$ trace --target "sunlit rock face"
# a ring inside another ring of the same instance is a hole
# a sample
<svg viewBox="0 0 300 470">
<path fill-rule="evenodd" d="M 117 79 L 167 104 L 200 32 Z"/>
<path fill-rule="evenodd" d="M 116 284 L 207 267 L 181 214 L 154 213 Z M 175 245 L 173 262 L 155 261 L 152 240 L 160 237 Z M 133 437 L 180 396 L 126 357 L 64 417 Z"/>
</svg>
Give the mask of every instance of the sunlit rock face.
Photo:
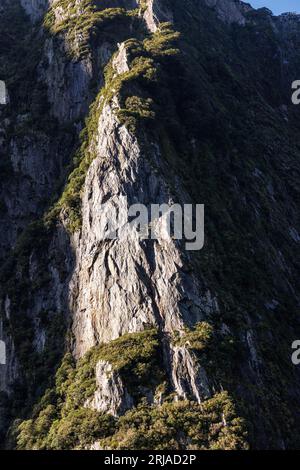
<svg viewBox="0 0 300 470">
<path fill-rule="evenodd" d="M 290 81 L 300 77 L 297 49 L 300 36 L 298 16 L 292 15 L 275 18 L 268 11 L 256 12 L 247 3 L 231 0 L 160 0 L 46 1 L 20 0 L 26 15 L 17 10 L 24 25 L 15 30 L 0 66 L 0 285 L 0 340 L 6 344 L 6 364 L 0 364 L 1 418 L 0 433 L 5 437 L 12 421 L 25 417 L 16 406 L 21 388 L 28 412 L 27 419 L 38 420 L 33 405 L 46 403 L 55 408 L 56 425 L 40 433 L 50 438 L 46 443 L 32 432 L 29 448 L 53 448 L 55 428 L 71 412 L 69 422 L 75 424 L 77 411 L 95 417 L 103 414 L 117 421 L 140 405 L 151 412 L 166 404 L 199 406 L 197 413 L 220 392 L 227 391 L 245 420 L 251 423 L 245 440 L 255 448 L 297 448 L 297 440 L 291 430 L 298 427 L 300 376 L 289 360 L 290 347 L 299 327 L 299 266 L 295 255 L 299 242 L 299 119 L 290 99 Z M 117 239 L 103 239 L 101 212 L 105 205 L 115 205 L 120 197 L 126 197 L 129 204 L 205 204 L 205 247 L 198 253 L 187 253 L 184 244 L 170 236 L 163 239 L 142 240 L 134 230 Z M 115 356 L 96 359 L 93 371 L 81 369 L 84 359 L 99 346 L 108 346 L 128 335 L 128 349 Z M 159 365 L 146 375 L 148 356 L 145 360 L 143 346 L 135 342 L 138 335 L 151 329 L 157 332 Z M 18 7 L 18 2 L 0 1 L 1 25 L 9 27 L 16 13 L 7 7 Z M 230 427 L 216 399 L 218 420 L 207 427 L 229 433 Z M 102 448 L 93 434 L 90 440 L 68 444 L 70 448 Z M 82 402 L 78 405 L 72 385 L 76 372 L 81 379 Z M 70 354 L 74 369 L 59 371 L 66 352 Z M 236 437 L 222 447 L 244 448 L 247 444 Z M 178 445 L 199 447 L 186 435 Z M 141 382 L 133 389 L 128 386 L 134 374 Z M 43 392 L 51 386 L 51 404 Z M 25 444 L 8 443 L 14 448 Z"/>
<path fill-rule="evenodd" d="M 169 1 L 155 0 L 146 0 L 146 4 L 147 6 L 144 15 L 145 20 L 149 29 L 149 30 L 153 32 L 157 30 L 159 23 L 164 22 L 173 22 L 173 15 L 171 7 Z"/>
</svg>

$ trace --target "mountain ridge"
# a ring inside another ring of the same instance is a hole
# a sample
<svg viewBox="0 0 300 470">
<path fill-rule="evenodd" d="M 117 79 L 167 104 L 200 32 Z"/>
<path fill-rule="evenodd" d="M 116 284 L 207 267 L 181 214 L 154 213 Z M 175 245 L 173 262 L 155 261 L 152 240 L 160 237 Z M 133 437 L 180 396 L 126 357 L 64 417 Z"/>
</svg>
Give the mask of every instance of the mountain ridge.
<svg viewBox="0 0 300 470">
<path fill-rule="evenodd" d="M 298 23 L 293 16 L 273 18 L 267 10 L 250 10 L 242 2 L 176 2 L 153 2 L 111 1 L 104 2 L 59 0 L 52 3 L 42 26 L 38 23 L 28 35 L 28 19 L 22 19 L 17 34 L 20 44 L 33 33 L 38 47 L 34 57 L 23 51 L 32 83 L 16 73 L 16 56 L 8 55 L 8 67 L 0 72 L 8 83 L 12 104 L 0 112 L 7 113 L 2 154 L 8 155 L 13 165 L 6 170 L 9 177 L 1 180 L 1 191 L 6 195 L 3 219 L 10 231 L 2 231 L 2 253 L 12 247 L 10 258 L 3 257 L 1 272 L 2 323 L 8 348 L 8 364 L 1 372 L 3 434 L 11 426 L 5 446 L 22 449 L 101 448 L 190 448 L 245 449 L 250 445 L 254 448 L 295 448 L 299 443 L 293 431 L 300 419 L 297 412 L 299 373 L 290 360 L 290 346 L 299 328 L 298 309 L 299 304 L 296 250 L 300 230 L 297 216 L 299 152 L 297 109 L 290 102 L 290 85 L 300 71 L 295 51 L 300 37 Z M 99 218 L 96 211 L 101 201 L 113 200 L 121 194 L 144 203 L 194 202 L 206 204 L 206 244 L 203 250 L 190 256 L 178 242 L 159 243 L 134 240 L 116 242 L 99 240 Z M 34 21 L 46 3 L 21 1 Z M 33 101 L 17 102 L 20 96 L 36 96 Z M 20 195 L 21 218 L 14 203 Z M 143 418 L 149 423 L 148 429 L 137 425 Z M 23 200 L 28 181 L 28 202 Z M 152 378 L 148 363 L 156 370 Z"/>
</svg>

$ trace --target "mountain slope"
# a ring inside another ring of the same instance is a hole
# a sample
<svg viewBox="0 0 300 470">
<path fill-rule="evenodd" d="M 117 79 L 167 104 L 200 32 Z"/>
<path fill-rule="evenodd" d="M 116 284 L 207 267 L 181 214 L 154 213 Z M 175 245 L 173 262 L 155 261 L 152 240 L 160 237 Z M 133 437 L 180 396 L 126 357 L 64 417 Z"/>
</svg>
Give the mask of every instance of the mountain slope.
<svg viewBox="0 0 300 470">
<path fill-rule="evenodd" d="M 2 132 L 1 155 L 1 195 L 1 305 L 2 327 L 7 346 L 7 366 L 1 366 L 1 423 L 6 446 L 15 448 L 46 449 L 102 448 L 117 449 L 183 449 L 297 448 L 300 442 L 294 431 L 299 425 L 299 371 L 291 362 L 291 345 L 299 332 L 299 155 L 300 151 L 298 110 L 290 101 L 290 86 L 300 72 L 297 50 L 300 22 L 298 15 L 275 17 L 266 9 L 256 11 L 243 2 L 227 0 L 155 0 L 94 0 L 21 1 L 29 16 L 25 17 L 18 2 L 1 1 L 0 15 L 6 28 L 0 36 L 1 52 L 6 64 L 0 78 L 8 83 L 10 106 L 0 107 Z M 101 240 L 99 206 L 107 202 L 116 203 L 121 194 L 132 204 L 205 203 L 205 246 L 200 252 L 189 252 L 176 240 L 141 240 L 136 236 L 118 240 Z M 15 50 L 5 47 L 10 41 L 17 45 Z M 36 48 L 28 49 L 34 39 Z"/>
</svg>

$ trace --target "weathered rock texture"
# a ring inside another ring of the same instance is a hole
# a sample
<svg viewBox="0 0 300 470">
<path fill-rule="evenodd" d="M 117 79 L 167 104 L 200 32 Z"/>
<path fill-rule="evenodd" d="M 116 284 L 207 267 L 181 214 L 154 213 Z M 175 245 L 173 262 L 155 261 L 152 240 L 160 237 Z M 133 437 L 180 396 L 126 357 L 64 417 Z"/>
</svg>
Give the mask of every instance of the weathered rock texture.
<svg viewBox="0 0 300 470">
<path fill-rule="evenodd" d="M 143 397 L 150 408 L 174 400 L 202 404 L 222 390 L 227 389 L 247 425 L 249 442 L 256 448 L 295 448 L 300 441 L 290 430 L 299 423 L 299 372 L 290 362 L 290 346 L 299 329 L 299 263 L 294 255 L 299 249 L 300 232 L 297 203 L 299 196 L 299 123 L 296 110 L 290 105 L 289 84 L 300 72 L 296 48 L 300 37 L 299 16 L 274 17 L 266 10 L 256 12 L 246 3 L 231 0 L 151 1 L 34 1 L 20 0 L 27 16 L 23 16 L 18 0 L 9 5 L 1 0 L 0 15 L 7 26 L 17 14 L 21 22 L 12 39 L 17 48 L 25 44 L 21 60 L 28 68 L 16 74 L 15 51 L 3 53 L 7 66 L 0 69 L 0 79 L 7 80 L 11 103 L 0 108 L 0 186 L 1 334 L 7 345 L 7 365 L 0 367 L 0 386 L 3 396 L 0 403 L 1 431 L 4 435 L 15 418 L 32 418 L 24 422 L 18 443 L 5 445 L 24 447 L 22 436 L 38 415 L 23 416 L 17 404 L 10 415 L 11 402 L 18 403 L 20 387 L 29 408 L 39 401 L 47 387 L 56 387 L 67 410 L 73 409 L 72 420 L 76 421 L 77 403 L 71 380 L 54 375 L 66 350 L 75 358 L 82 381 L 83 411 L 119 417 L 134 409 Z M 103 240 L 103 211 L 124 197 L 131 204 L 205 203 L 206 207 L 206 245 L 200 253 L 187 253 L 183 244 L 170 237 L 143 241 L 136 232 L 125 227 L 119 239 Z M 130 358 L 137 354 L 136 335 L 150 328 L 158 332 L 161 375 L 152 383 L 142 360 L 116 367 L 116 358 L 96 360 L 93 378 L 80 362 L 96 347 L 129 335 Z M 53 439 L 49 425 L 50 440 L 42 443 L 31 426 L 32 443 L 27 448 L 63 447 Z M 131 380 L 134 373 L 141 381 L 136 395 L 129 389 L 124 369 Z M 94 435 L 82 444 L 86 448 L 101 448 Z M 219 427 L 226 430 L 226 420 L 221 412 Z M 233 448 L 245 448 L 237 437 Z M 5 28 L 0 41 L 8 41 Z M 37 48 L 27 53 L 33 40 Z M 174 29 L 182 34 L 177 42 Z M 92 103 L 89 121 L 85 121 Z"/>
<path fill-rule="evenodd" d="M 122 414 L 129 409 L 133 407 L 134 403 L 123 384 L 122 380 L 109 363 L 104 361 L 98 361 L 96 368 L 96 377 L 97 389 L 92 399 L 87 401 L 85 405 L 86 407 L 105 412 L 110 413 L 115 416 Z"/>
</svg>

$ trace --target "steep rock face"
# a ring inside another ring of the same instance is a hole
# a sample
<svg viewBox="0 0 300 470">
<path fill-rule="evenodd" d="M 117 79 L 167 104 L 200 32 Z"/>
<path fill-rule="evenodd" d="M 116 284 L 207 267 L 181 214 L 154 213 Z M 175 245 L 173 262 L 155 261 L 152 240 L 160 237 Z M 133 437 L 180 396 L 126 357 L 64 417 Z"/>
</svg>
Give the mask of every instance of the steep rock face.
<svg viewBox="0 0 300 470">
<path fill-rule="evenodd" d="M 57 47 L 57 42 L 50 38 L 45 42 L 45 62 L 40 68 L 40 76 L 42 81 L 46 84 L 49 103 L 51 104 L 51 113 L 58 119 L 60 123 L 69 123 L 78 120 L 87 113 L 88 105 L 91 98 L 89 87 L 90 82 L 93 76 L 92 64 L 90 58 L 86 58 L 76 62 L 66 62 L 66 56 L 67 52 L 63 46 Z"/>
<path fill-rule="evenodd" d="M 245 25 L 246 21 L 244 14 L 252 9 L 250 5 L 245 3 L 238 0 L 204 0 L 209 7 L 213 7 L 216 11 L 218 15 L 221 20 L 227 23 L 236 23 L 241 25 Z"/>
<path fill-rule="evenodd" d="M 167 2 L 159 0 L 147 0 L 146 5 L 147 5 L 146 9 L 144 13 L 144 17 L 148 27 L 151 32 L 155 32 L 160 22 L 173 22 L 173 15 L 172 10 L 168 1 Z"/>
<path fill-rule="evenodd" d="M 46 81 L 43 72 L 46 59 L 43 55 L 43 48 L 48 46 L 45 42 L 45 37 L 34 30 L 29 34 L 30 22 L 23 12 L 19 4 L 14 2 L 8 4 L 1 14 L 2 23 L 1 40 L 5 45 L 11 22 L 15 16 L 20 16 L 21 20 L 12 32 L 13 42 L 11 46 L 2 48 L 3 60 L 0 72 L 6 83 L 6 90 L 12 97 L 6 104 L 1 106 L 1 136 L 0 145 L 2 174 L 5 175 L 0 190 L 2 202 L 0 212 L 1 225 L 3 229 L 0 235 L 0 259 L 4 256 L 9 248 L 14 246 L 19 235 L 29 222 L 42 214 L 55 188 L 65 173 L 65 167 L 70 157 L 74 142 L 74 131 L 71 127 L 62 132 L 58 131 L 57 124 L 53 116 L 60 114 L 52 112 L 51 107 L 47 101 Z M 51 85 L 59 89 L 65 81 L 53 73 L 51 77 Z M 49 99 L 53 101 L 53 106 L 56 110 L 57 104 L 49 91 Z M 68 117 L 73 110 L 68 109 Z M 71 98 L 75 100 L 74 92 Z M 35 43 L 33 47 L 31 41 Z"/>
<path fill-rule="evenodd" d="M 133 230 L 128 229 L 116 240 L 101 240 L 101 233 L 103 219 L 102 206 L 106 205 L 111 208 L 118 203 L 118 198 L 126 196 L 128 207 L 137 202 L 149 207 L 152 200 L 159 204 L 169 204 L 172 197 L 165 181 L 153 172 L 155 168 L 159 168 L 161 158 L 154 143 L 147 146 L 142 150 L 137 139 L 129 133 L 127 129 L 119 123 L 116 115 L 119 108 L 119 103 L 115 99 L 111 105 L 104 106 L 99 120 L 95 145 L 96 157 L 91 165 L 86 178 L 83 192 L 82 207 L 83 222 L 80 240 L 75 239 L 76 253 L 76 266 L 70 289 L 71 303 L 74 314 L 73 323 L 73 330 L 75 338 L 75 355 L 80 357 L 90 348 L 97 343 L 107 342 L 125 334 L 141 331 L 148 325 L 157 325 L 167 333 L 183 330 L 184 325 L 193 325 L 202 320 L 216 308 L 215 301 L 196 278 L 185 273 L 180 249 L 172 239 L 153 241 L 141 241 L 139 235 Z M 191 394 L 200 399 L 200 394 L 196 386 L 197 366 L 191 367 L 193 360 L 186 350 L 182 357 L 181 369 L 185 371 L 181 380 L 179 373 L 176 382 L 176 389 L 180 395 Z M 166 349 L 167 358 L 173 370 L 173 354 Z M 182 200 L 188 200 L 188 196 L 181 194 Z M 187 390 L 184 390 L 183 382 L 186 382 Z M 116 57 L 115 64 L 121 64 Z M 207 383 L 203 383 L 203 388 L 207 388 Z M 121 46 L 119 54 L 123 54 Z M 145 150 L 149 146 L 150 151 Z"/>
<path fill-rule="evenodd" d="M 287 90 L 289 91 L 292 79 L 292 81 L 297 79 L 299 62 L 296 53 L 296 51 L 299 46 L 300 15 L 294 14 L 283 14 L 278 17 L 272 17 L 273 26 L 277 33 L 281 38 L 281 46 L 280 51 L 282 63 L 282 68 L 281 73 L 282 83 L 284 83 Z M 290 96 L 286 99 L 289 100 Z"/>
<path fill-rule="evenodd" d="M 230 417 L 225 417 L 226 399 L 213 396 L 220 390 L 229 390 L 239 407 L 239 412 L 248 419 L 249 438 L 254 448 L 297 446 L 286 419 L 287 412 L 296 426 L 299 375 L 289 362 L 289 348 L 298 325 L 297 312 L 299 303 L 298 268 L 294 255 L 299 242 L 300 229 L 297 219 L 298 140 L 291 144 L 291 135 L 298 130 L 295 110 L 290 107 L 287 85 L 299 70 L 295 51 L 298 35 L 298 17 L 273 19 L 268 11 L 258 12 L 238 1 L 191 1 L 186 8 L 181 1 L 150 0 L 138 10 L 136 1 L 69 2 L 67 9 L 60 0 L 54 2 L 45 20 L 46 36 L 38 29 L 39 57 L 34 62 L 34 80 L 43 85 L 43 94 L 36 99 L 47 103 L 47 119 L 53 119 L 54 139 L 45 122 L 41 131 L 24 129 L 21 137 L 9 135 L 9 118 L 20 125 L 24 122 L 24 109 L 7 108 L 3 121 L 3 152 L 9 156 L 15 178 L 13 182 L 0 181 L 7 210 L 1 230 L 2 251 L 16 247 L 1 271 L 1 332 L 7 343 L 8 356 L 6 368 L 1 367 L 1 390 L 7 393 L 0 407 L 5 419 L 4 431 L 10 420 L 23 415 L 8 416 L 9 400 L 18 401 L 16 378 L 22 385 L 29 407 L 44 397 L 20 429 L 18 448 L 100 447 L 93 427 L 87 443 L 81 435 L 79 422 L 107 419 L 111 427 L 108 437 L 114 433 L 112 415 L 122 423 L 133 420 L 135 413 L 159 413 L 162 406 L 185 406 L 196 411 L 197 424 L 207 403 L 215 412 L 217 428 L 230 433 Z M 125 226 L 118 240 L 103 240 L 103 212 L 126 196 L 128 204 L 138 203 L 206 203 L 207 246 L 201 253 L 188 254 L 182 244 L 166 236 L 156 241 L 141 240 L 135 231 Z M 86 130 L 88 136 L 74 162 L 74 170 L 49 226 L 49 217 L 27 228 L 18 239 L 17 234 L 49 208 L 52 194 L 57 199 L 62 187 L 53 192 L 54 180 L 64 175 L 73 150 L 73 137 L 84 127 L 83 118 L 101 88 Z M 156 331 L 160 353 L 152 386 L 147 366 L 152 356 L 138 340 L 150 328 Z M 46 2 L 22 2 L 35 23 Z M 177 60 L 173 33 L 163 22 L 172 22 L 182 35 L 179 46 L 183 54 Z M 83 442 L 64 440 L 64 418 Z M 244 448 L 244 439 L 234 436 L 224 447 Z M 125 336 L 120 355 L 127 358 L 121 365 L 112 351 Z M 126 387 L 133 376 L 138 383 L 139 396 L 134 396 Z M 93 362 L 89 353 L 104 343 L 104 355 Z M 50 419 L 41 438 L 39 412 Z M 77 365 L 62 360 L 65 349 L 71 351 Z M 11 87 L 13 104 L 21 91 L 18 84 Z M 90 26 L 82 29 L 79 16 Z M 52 389 L 49 396 L 42 394 L 49 385 Z M 137 408 L 141 398 L 148 404 Z M 128 446 L 140 447 L 138 439 Z M 196 447 L 210 445 L 193 441 Z M 103 427 L 97 421 L 96 434 Z M 105 445 L 113 449 L 114 439 Z"/>
<path fill-rule="evenodd" d="M 35 134 L 20 138 L 17 137 L 11 141 L 8 147 L 4 147 L 2 151 L 10 153 L 10 171 L 11 173 L 8 184 L 3 187 L 1 192 L 2 198 L 2 206 L 1 223 L 2 229 L 0 239 L 0 251 L 2 258 L 9 247 L 14 246 L 19 234 L 29 221 L 42 212 L 45 199 L 51 197 L 53 189 L 53 183 L 56 179 L 58 175 L 62 173 L 62 167 L 64 160 L 61 150 L 61 141 L 53 145 L 45 134 L 39 135 Z M 52 153 L 52 158 L 49 160 L 49 153 Z M 10 182 L 14 174 L 14 182 Z"/>
<path fill-rule="evenodd" d="M 158 150 L 154 143 L 150 158 L 152 163 L 142 163 L 143 154 L 138 142 L 116 118 L 116 111 L 119 106 L 116 101 L 115 110 L 108 106 L 104 107 L 99 122 L 97 139 L 97 152 L 100 158 L 96 158 L 87 175 L 83 201 L 83 226 L 88 220 L 88 225 L 81 234 L 80 239 L 76 236 L 72 243 L 76 261 L 76 266 L 69 289 L 60 275 L 58 268 L 48 259 L 47 271 L 51 279 L 52 302 L 48 302 L 41 290 L 35 296 L 28 313 L 34 324 L 33 343 L 35 351 L 39 354 L 45 350 L 47 333 L 40 324 L 39 312 L 59 312 L 68 308 L 64 293 L 70 291 L 70 304 L 74 310 L 73 330 L 75 337 L 75 357 L 80 356 L 96 343 L 112 340 L 128 332 L 138 332 L 150 324 L 158 326 L 168 333 L 183 329 L 185 322 L 191 325 L 204 318 L 204 314 L 213 310 L 215 306 L 208 291 L 203 290 L 203 298 L 199 297 L 199 282 L 186 276 L 183 270 L 180 252 L 171 239 L 156 247 L 152 242 L 145 244 L 135 237 L 115 246 L 103 246 L 98 237 L 98 215 L 99 205 L 114 187 L 114 197 L 125 193 L 132 204 L 144 188 L 146 205 L 158 196 L 160 202 L 169 202 L 171 197 L 165 182 L 152 174 L 152 166 L 160 164 Z M 64 50 L 60 45 L 55 54 L 52 39 L 45 41 L 46 60 L 38 67 L 40 79 L 46 83 L 51 112 L 61 122 L 69 122 L 80 116 L 80 110 L 74 114 L 68 103 L 86 105 L 88 99 L 81 91 L 87 89 L 90 66 L 84 67 L 88 59 L 66 64 L 63 58 Z M 200 402 L 199 386 L 205 391 L 203 397 L 209 394 L 207 379 L 203 370 L 200 377 L 194 357 L 183 347 L 180 356 L 166 340 L 165 349 L 165 361 L 175 388 L 180 396 L 192 395 Z M 116 401 L 114 385 L 109 383 L 105 394 L 94 401 L 99 410 L 112 408 L 108 403 Z M 30 279 L 33 283 L 40 272 L 39 263 L 32 252 L 29 268 Z M 120 46 L 120 51 L 115 61 L 119 73 L 124 73 L 126 66 L 122 53 L 125 49 Z M 98 181 L 103 172 L 103 154 L 111 166 L 107 181 Z M 65 250 L 64 243 L 51 242 L 50 253 Z M 30 145 L 30 157 L 24 159 L 30 172 L 34 171 L 32 160 L 34 152 Z M 9 373 L 4 374 L 3 391 L 12 381 Z M 40 150 L 38 163 L 49 173 L 49 167 L 41 158 Z M 13 160 L 16 168 L 23 161 L 15 156 Z M 75 88 L 68 78 L 68 66 L 73 68 L 70 76 Z M 35 13 L 26 5 L 32 19 L 36 19 Z M 156 292 L 152 290 L 153 277 L 157 283 Z M 120 176 L 118 168 L 120 161 L 124 167 Z M 176 369 L 179 356 L 181 360 L 179 373 Z M 26 175 L 25 168 L 20 167 L 22 178 Z M 145 190 L 145 177 L 149 182 L 149 189 Z M 127 280 L 122 274 L 124 268 L 128 273 Z M 8 350 L 9 356 L 13 359 L 13 350 Z M 13 216 L 20 221 L 19 217 L 14 211 Z M 9 200 L 17 200 L 13 195 Z M 12 302 L 8 294 L 7 302 Z M 23 210 L 22 217 L 27 218 Z M 61 20 L 61 15 L 55 17 Z M 135 6 L 130 3 L 129 8 Z"/>
<path fill-rule="evenodd" d="M 50 4 L 55 2 L 55 0 L 21 0 L 21 3 L 26 12 L 34 22 L 41 19 L 43 16 L 46 10 Z"/>
<path fill-rule="evenodd" d="M 112 414 L 114 416 L 121 414 L 133 407 L 134 403 L 132 399 L 126 390 L 120 377 L 112 368 L 110 363 L 103 361 L 98 361 L 96 368 L 96 375 L 97 389 L 93 398 L 87 401 L 85 407 Z"/>
</svg>

